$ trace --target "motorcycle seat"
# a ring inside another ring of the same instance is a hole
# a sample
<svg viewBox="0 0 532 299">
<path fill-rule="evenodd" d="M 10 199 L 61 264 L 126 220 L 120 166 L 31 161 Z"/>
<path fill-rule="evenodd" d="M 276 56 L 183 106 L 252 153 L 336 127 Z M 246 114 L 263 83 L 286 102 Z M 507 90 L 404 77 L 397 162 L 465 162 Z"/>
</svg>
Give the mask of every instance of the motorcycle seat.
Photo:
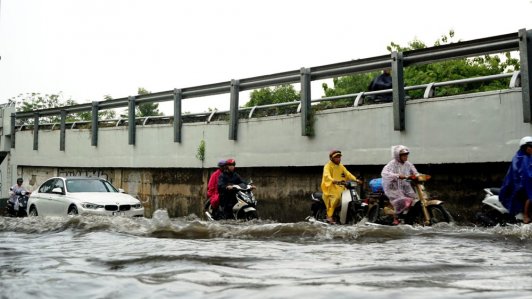
<svg viewBox="0 0 532 299">
<path fill-rule="evenodd" d="M 499 195 L 500 191 L 500 188 L 490 188 L 490 192 L 495 195 Z"/>
</svg>

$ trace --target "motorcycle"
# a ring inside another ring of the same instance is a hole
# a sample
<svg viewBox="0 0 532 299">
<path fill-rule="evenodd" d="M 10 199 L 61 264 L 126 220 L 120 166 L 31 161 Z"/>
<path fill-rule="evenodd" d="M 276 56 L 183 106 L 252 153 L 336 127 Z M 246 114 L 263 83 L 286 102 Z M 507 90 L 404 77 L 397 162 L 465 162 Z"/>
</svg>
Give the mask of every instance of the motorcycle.
<svg viewBox="0 0 532 299">
<path fill-rule="evenodd" d="M 356 181 L 347 181 L 341 183 L 346 189 L 342 192 L 341 201 L 334 211 L 333 218 L 337 224 L 355 224 L 361 221 L 366 215 L 368 211 L 368 206 L 366 202 L 362 201 L 357 191 L 358 185 Z M 323 198 L 323 192 L 316 192 L 311 194 L 312 205 L 311 206 L 311 215 L 307 217 L 308 221 L 313 222 L 317 221 L 327 223 L 326 218 L 327 218 L 326 207 Z"/>
<path fill-rule="evenodd" d="M 437 223 L 444 222 L 449 223 L 453 221 L 451 214 L 445 208 L 442 201 L 430 197 L 425 188 L 424 183 L 431 179 L 430 175 L 420 174 L 414 175 L 407 178 L 414 190 L 417 196 L 411 206 L 400 214 L 398 216 L 401 223 L 413 225 L 418 224 L 427 226 Z M 383 192 L 381 178 L 370 181 L 370 188 L 373 184 L 381 186 L 372 188 L 372 192 L 369 192 L 368 199 L 369 208 L 368 215 L 368 222 L 385 225 L 392 225 L 394 221 L 394 209 L 388 198 Z"/>
<path fill-rule="evenodd" d="M 6 209 L 6 213 L 8 216 L 15 217 L 24 217 L 28 216 L 26 210 L 30 192 L 24 191 L 18 191 L 14 193 L 14 197 L 9 198 L 7 202 Z"/>
<path fill-rule="evenodd" d="M 513 224 L 523 222 L 523 215 L 524 214 L 520 213 L 515 216 L 510 215 L 509 211 L 503 206 L 499 199 L 500 188 L 484 188 L 485 196 L 482 202 L 481 212 L 478 212 L 475 216 L 478 223 L 484 226 L 494 226 L 499 225 L 504 226 L 508 224 Z"/>
<path fill-rule="evenodd" d="M 256 209 L 257 201 L 252 191 L 253 187 L 251 182 L 247 184 L 243 183 L 237 185 L 233 185 L 233 191 L 236 192 L 236 197 L 237 203 L 233 206 L 232 211 L 233 219 L 238 220 L 252 220 L 258 218 L 258 214 Z M 219 210 L 214 210 L 210 204 L 210 200 L 208 198 L 205 204 L 206 209 L 205 214 L 208 220 L 214 221 L 223 219 L 223 211 Z"/>
</svg>

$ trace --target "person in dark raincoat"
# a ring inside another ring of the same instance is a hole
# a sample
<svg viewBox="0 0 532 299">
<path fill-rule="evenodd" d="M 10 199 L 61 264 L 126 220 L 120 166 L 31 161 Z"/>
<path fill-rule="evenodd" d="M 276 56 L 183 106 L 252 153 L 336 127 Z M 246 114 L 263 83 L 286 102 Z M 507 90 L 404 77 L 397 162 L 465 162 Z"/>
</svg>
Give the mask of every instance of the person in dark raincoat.
<svg viewBox="0 0 532 299">
<path fill-rule="evenodd" d="M 226 162 L 223 173 L 219 176 L 217 187 L 218 185 L 218 190 L 220 202 L 220 206 L 222 207 L 224 213 L 225 219 L 234 219 L 232 211 L 233 206 L 237 203 L 236 194 L 233 189 L 233 185 L 238 185 L 244 183 L 248 184 L 235 172 L 235 168 L 236 162 L 234 159 L 228 159 Z"/>
<path fill-rule="evenodd" d="M 391 89 L 392 87 L 392 82 L 391 71 L 388 67 L 381 72 L 383 73 L 376 77 L 371 81 L 368 87 L 368 91 L 375 91 Z M 386 94 L 382 94 L 371 97 L 367 97 L 369 102 L 373 101 L 378 102 L 392 102 L 393 98 L 391 92 Z"/>
<path fill-rule="evenodd" d="M 513 158 L 502 185 L 499 195 L 499 200 L 508 210 L 511 215 L 516 215 L 523 212 L 523 223 L 530 223 L 529 208 L 530 202 L 532 199 L 532 136 L 522 137 L 520 143 L 520 147 Z"/>
</svg>

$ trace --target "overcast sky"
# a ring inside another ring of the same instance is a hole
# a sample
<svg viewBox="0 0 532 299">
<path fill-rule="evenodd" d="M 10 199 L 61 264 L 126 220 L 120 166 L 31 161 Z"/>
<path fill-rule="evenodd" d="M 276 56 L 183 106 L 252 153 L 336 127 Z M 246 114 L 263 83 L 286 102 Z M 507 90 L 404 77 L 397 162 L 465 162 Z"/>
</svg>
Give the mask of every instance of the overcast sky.
<svg viewBox="0 0 532 299">
<path fill-rule="evenodd" d="M 46 94 L 62 92 L 65 99 L 71 98 L 79 103 L 103 99 L 106 94 L 116 98 L 136 95 L 138 86 L 155 92 L 244 78 L 387 54 L 386 46 L 392 41 L 404 45 L 415 38 L 432 45 L 434 41 L 452 29 L 459 40 L 468 40 L 515 32 L 522 28 L 532 29 L 532 0 L 448 0 L 444 1 L 402 0 L 357 1 L 353 0 L 272 0 L 264 1 L 242 0 L 204 0 L 182 1 L 158 0 L 0 0 L 0 104 L 17 95 L 34 92 Z M 212 98 L 186 100 L 183 109 L 190 112 L 204 111 L 209 107 L 227 110 L 230 96 Z M 313 83 L 313 99 L 321 96 L 319 83 Z"/>
</svg>

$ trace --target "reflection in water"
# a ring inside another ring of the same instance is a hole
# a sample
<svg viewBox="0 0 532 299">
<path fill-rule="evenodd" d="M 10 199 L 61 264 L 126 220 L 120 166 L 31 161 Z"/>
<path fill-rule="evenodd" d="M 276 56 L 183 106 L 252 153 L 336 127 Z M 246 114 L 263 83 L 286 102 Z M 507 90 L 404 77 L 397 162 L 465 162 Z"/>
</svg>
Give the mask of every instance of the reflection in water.
<svg viewBox="0 0 532 299">
<path fill-rule="evenodd" d="M 152 219 L 139 219 L 94 217 L 26 218 L 20 219 L 0 218 L 0 286 L 3 298 L 204 298 L 391 298 L 477 298 L 529 298 L 532 294 L 532 225 L 501 227 L 487 229 L 443 224 L 433 227 L 392 227 L 365 225 L 347 226 L 331 226 L 313 223 L 277 223 L 269 221 L 207 223 L 191 217 L 184 219 L 169 219 L 163 211 L 158 211 Z"/>
</svg>

